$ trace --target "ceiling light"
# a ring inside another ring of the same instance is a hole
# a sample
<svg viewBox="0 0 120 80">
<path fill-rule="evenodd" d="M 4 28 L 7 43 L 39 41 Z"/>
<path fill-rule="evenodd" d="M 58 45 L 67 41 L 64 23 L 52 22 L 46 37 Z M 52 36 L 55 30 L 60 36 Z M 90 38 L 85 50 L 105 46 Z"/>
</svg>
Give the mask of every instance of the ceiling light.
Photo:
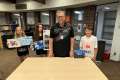
<svg viewBox="0 0 120 80">
<path fill-rule="evenodd" d="M 74 11 L 75 14 L 82 14 L 82 12 L 80 11 Z"/>
<path fill-rule="evenodd" d="M 42 15 L 49 16 L 49 14 L 47 13 L 42 13 Z"/>
<path fill-rule="evenodd" d="M 13 14 L 15 16 L 20 16 L 20 14 L 15 14 L 17 13 Z"/>
<path fill-rule="evenodd" d="M 111 8 L 106 6 L 106 7 L 103 8 L 107 10 L 111 9 Z"/>
</svg>

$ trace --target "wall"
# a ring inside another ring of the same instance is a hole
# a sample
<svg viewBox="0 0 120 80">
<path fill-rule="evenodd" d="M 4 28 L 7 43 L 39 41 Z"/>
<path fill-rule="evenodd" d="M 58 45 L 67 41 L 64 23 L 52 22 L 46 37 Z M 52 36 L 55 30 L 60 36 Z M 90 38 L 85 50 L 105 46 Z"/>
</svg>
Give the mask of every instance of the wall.
<svg viewBox="0 0 120 80">
<path fill-rule="evenodd" d="M 47 25 L 49 25 L 49 16 L 49 12 L 41 12 L 41 23 Z M 48 15 L 46 15 L 44 14 L 48 14 Z"/>
<path fill-rule="evenodd" d="M 117 11 L 118 4 L 116 3 L 112 3 L 114 4 L 102 5 L 97 7 L 97 18 L 98 16 L 97 20 L 98 18 L 97 24 L 96 28 L 97 26 L 97 36 L 98 40 L 101 40 L 102 38 L 102 32 L 103 28 L 104 16 L 104 11 Z M 112 9 L 107 10 L 103 8 L 106 7 L 110 7 Z"/>
<path fill-rule="evenodd" d="M 6 25 L 7 23 L 7 22 L 6 18 L 5 13 L 0 13 L 0 25 Z"/>
<path fill-rule="evenodd" d="M 118 7 L 117 11 L 118 9 L 117 16 L 117 17 L 115 25 L 114 33 L 112 45 L 112 49 L 110 57 L 110 59 L 116 61 L 120 61 L 120 41 L 119 43 L 120 39 L 120 2 Z"/>
<path fill-rule="evenodd" d="M 109 2 L 114 2 L 118 0 L 46 0 L 46 4 L 43 4 L 36 1 L 30 0 L 18 0 L 15 2 L 20 3 L 27 4 L 27 9 L 24 10 L 28 10 L 40 9 L 53 8 L 62 7 L 69 6 L 67 7 L 71 6 L 69 7 L 76 6 L 84 6 L 82 5 L 86 6 L 84 5 L 97 4 L 101 4 Z M 3 0 L 4 1 L 0 1 L 0 11 L 16 11 L 15 4 L 7 2 L 6 2 Z"/>
<path fill-rule="evenodd" d="M 32 12 L 28 12 L 27 15 L 27 24 L 35 24 L 34 13 Z"/>
<path fill-rule="evenodd" d="M 88 7 L 84 7 L 84 19 L 83 17 L 84 21 L 84 24 L 88 25 L 94 28 L 92 29 L 94 29 L 95 18 L 96 10 L 96 6 L 86 6 Z"/>
<path fill-rule="evenodd" d="M 100 39 L 101 41 L 102 35 L 103 26 L 104 16 L 104 12 L 100 11 L 101 12 L 98 12 L 97 16 L 98 15 L 97 28 L 97 35 L 96 35 L 99 41 Z"/>
<path fill-rule="evenodd" d="M 27 9 L 26 10 L 42 9 L 55 8 L 68 6 L 67 7 L 71 6 L 69 7 L 75 6 L 79 6 L 79 7 L 84 5 L 84 6 L 88 5 L 97 4 L 101 4 L 113 2 L 118 1 L 116 0 L 46 0 L 46 3 L 44 4 L 40 3 L 36 1 L 30 0 L 26 1 L 22 0 L 17 0 L 17 3 L 22 3 L 27 4 Z"/>
<path fill-rule="evenodd" d="M 0 2 L 0 11 L 8 11 L 15 10 L 15 4 L 14 4 L 7 2 Z"/>
<path fill-rule="evenodd" d="M 63 7 L 65 6 L 76 5 L 87 3 L 97 1 L 95 0 L 46 0 L 46 4 L 42 4 L 38 2 L 34 1 L 28 1 L 24 2 L 26 1 L 23 2 L 18 0 L 18 3 L 26 3 L 27 5 L 27 10 L 38 9 L 52 8 Z"/>
</svg>

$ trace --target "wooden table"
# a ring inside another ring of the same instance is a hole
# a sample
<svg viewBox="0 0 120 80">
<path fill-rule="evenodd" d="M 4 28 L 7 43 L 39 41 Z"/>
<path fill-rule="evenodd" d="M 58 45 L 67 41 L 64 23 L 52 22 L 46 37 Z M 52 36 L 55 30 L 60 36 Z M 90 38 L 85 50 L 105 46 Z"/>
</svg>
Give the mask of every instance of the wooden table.
<svg viewBox="0 0 120 80">
<path fill-rule="evenodd" d="M 40 58 L 36 58 L 32 57 L 34 58 L 27 58 L 13 73 L 6 79 L 9 80 L 109 80 L 106 77 L 100 70 L 96 65 L 97 64 L 94 64 L 92 60 L 88 58 L 80 58 L 76 59 L 72 58 L 54 58 L 56 57 L 50 58 L 44 58 L 38 57 Z"/>
</svg>

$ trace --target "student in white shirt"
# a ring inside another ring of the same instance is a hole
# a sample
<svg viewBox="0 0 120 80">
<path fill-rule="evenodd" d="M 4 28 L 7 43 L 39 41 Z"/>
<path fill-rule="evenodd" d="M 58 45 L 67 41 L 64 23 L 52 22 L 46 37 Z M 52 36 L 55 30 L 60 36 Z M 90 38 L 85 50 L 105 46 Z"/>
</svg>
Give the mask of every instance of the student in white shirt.
<svg viewBox="0 0 120 80">
<path fill-rule="evenodd" d="M 91 58 L 92 60 L 96 61 L 96 57 L 98 49 L 97 40 L 97 38 L 93 35 L 92 34 L 93 30 L 92 32 L 93 29 L 89 26 L 86 25 L 85 28 L 85 34 L 81 39 L 80 43 L 80 47 L 81 49 L 86 51 L 86 55 L 85 53 L 86 56 Z"/>
</svg>

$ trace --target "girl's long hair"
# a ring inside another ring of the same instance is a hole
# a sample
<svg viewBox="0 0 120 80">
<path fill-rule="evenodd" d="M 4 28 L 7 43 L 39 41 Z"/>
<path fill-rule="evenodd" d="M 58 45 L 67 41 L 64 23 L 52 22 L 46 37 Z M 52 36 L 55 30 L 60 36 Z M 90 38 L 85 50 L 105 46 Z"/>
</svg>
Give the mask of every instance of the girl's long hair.
<svg viewBox="0 0 120 80">
<path fill-rule="evenodd" d="M 20 34 L 19 36 L 16 32 L 16 29 L 15 32 L 14 37 L 17 38 L 24 37 L 25 35 L 25 33 L 23 29 L 22 28 L 21 26 L 22 32 L 21 36 Z M 19 25 L 18 27 L 20 27 Z M 17 30 L 17 27 L 16 28 Z"/>
<path fill-rule="evenodd" d="M 35 31 L 34 36 L 34 40 L 37 41 L 39 40 L 39 25 L 43 25 L 41 23 L 37 23 L 35 26 Z M 43 36 L 43 32 L 42 30 L 42 34 Z M 42 28 L 43 28 L 43 27 L 42 26 Z"/>
</svg>

